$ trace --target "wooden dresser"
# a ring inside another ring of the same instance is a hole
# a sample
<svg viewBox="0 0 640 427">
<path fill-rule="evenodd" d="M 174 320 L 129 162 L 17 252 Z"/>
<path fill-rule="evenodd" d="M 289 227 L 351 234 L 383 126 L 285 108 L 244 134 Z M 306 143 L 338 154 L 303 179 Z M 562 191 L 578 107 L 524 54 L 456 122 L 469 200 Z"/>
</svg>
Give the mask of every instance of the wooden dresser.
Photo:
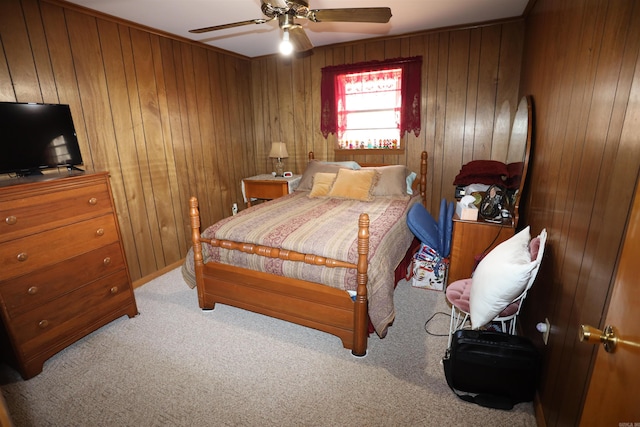
<svg viewBox="0 0 640 427">
<path fill-rule="evenodd" d="M 487 253 L 499 244 L 513 236 L 515 232 L 515 227 L 511 220 L 505 220 L 505 224 L 498 224 L 487 222 L 481 219 L 474 221 L 461 220 L 455 215 L 453 219 L 453 226 L 451 247 L 450 264 L 447 281 L 448 284 L 452 283 L 457 280 L 464 279 L 471 277 L 475 267 L 476 261 L 476 257 Z"/>
<path fill-rule="evenodd" d="M 44 362 L 53 355 L 84 336 L 125 314 L 132 317 L 138 314 L 129 272 L 126 264 L 107 172 L 62 177 L 36 182 L 28 182 L 0 186 L 0 319 L 2 323 L 0 339 L 5 354 L 26 380 L 42 372 Z"/>
</svg>

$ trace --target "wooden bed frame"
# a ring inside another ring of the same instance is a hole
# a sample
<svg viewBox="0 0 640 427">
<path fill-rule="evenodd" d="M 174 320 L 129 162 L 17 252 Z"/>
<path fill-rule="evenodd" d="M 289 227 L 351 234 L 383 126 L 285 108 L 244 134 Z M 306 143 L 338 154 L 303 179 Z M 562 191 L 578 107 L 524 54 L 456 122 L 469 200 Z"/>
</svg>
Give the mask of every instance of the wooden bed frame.
<svg viewBox="0 0 640 427">
<path fill-rule="evenodd" d="M 366 356 L 368 337 L 367 280 L 369 241 L 369 216 L 365 213 L 360 214 L 358 237 L 358 259 L 356 264 L 323 257 L 259 245 L 223 240 L 201 238 L 200 221 L 197 197 L 191 197 L 189 214 L 191 223 L 196 282 L 200 309 L 211 310 L 218 302 L 320 330 L 339 337 L 345 348 L 351 349 L 354 356 Z M 202 243 L 268 257 L 294 261 L 331 268 L 339 267 L 357 269 L 357 293 L 354 300 L 343 290 L 319 284 L 214 262 L 203 263 Z M 427 152 L 422 152 L 420 174 L 418 184 L 422 202 L 424 205 L 426 192 Z M 313 152 L 308 155 L 313 160 Z"/>
</svg>

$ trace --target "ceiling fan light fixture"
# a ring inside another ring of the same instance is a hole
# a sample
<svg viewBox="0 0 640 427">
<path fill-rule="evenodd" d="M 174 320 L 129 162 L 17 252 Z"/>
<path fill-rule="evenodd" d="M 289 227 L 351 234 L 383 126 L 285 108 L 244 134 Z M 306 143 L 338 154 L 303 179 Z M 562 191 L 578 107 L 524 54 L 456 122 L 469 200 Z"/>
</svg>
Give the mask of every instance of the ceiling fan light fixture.
<svg viewBox="0 0 640 427">
<path fill-rule="evenodd" d="M 283 55 L 291 55 L 294 51 L 299 53 L 309 51 L 314 47 L 302 26 L 295 23 L 295 19 L 305 19 L 311 22 L 349 22 L 388 23 L 392 15 L 390 7 L 377 7 L 326 9 L 309 9 L 309 0 L 260 0 L 262 13 L 269 19 L 254 19 L 232 23 L 188 30 L 192 33 L 200 33 L 237 27 L 252 24 L 262 24 L 277 19 L 280 28 L 283 32 L 282 40 L 279 47 L 280 51 Z"/>
<path fill-rule="evenodd" d="M 289 39 L 289 33 L 288 29 L 284 29 L 283 33 L 283 37 L 279 47 L 280 52 L 284 55 L 290 55 L 293 51 L 293 46 Z"/>
</svg>

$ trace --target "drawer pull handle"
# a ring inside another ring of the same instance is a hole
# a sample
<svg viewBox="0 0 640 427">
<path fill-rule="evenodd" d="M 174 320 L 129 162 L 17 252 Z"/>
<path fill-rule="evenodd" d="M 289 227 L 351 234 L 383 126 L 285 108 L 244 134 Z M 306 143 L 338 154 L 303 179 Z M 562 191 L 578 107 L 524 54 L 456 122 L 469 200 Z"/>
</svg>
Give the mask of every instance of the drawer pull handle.
<svg viewBox="0 0 640 427">
<path fill-rule="evenodd" d="M 103 228 L 100 228 L 96 230 L 96 236 L 103 236 L 105 232 Z"/>
<path fill-rule="evenodd" d="M 30 286 L 32 287 L 28 288 L 28 294 L 33 295 L 35 295 L 38 291 L 38 287 L 36 286 Z"/>
<path fill-rule="evenodd" d="M 109 257 L 105 257 L 103 261 L 103 263 L 106 267 L 107 266 L 111 263 L 111 258 Z"/>
<path fill-rule="evenodd" d="M 17 223 L 17 217 L 13 216 L 7 216 L 5 220 L 6 224 L 11 225 L 13 225 Z"/>
<path fill-rule="evenodd" d="M 19 253 L 17 256 L 18 261 L 23 262 L 27 260 L 28 258 L 28 254 L 25 252 L 21 252 L 23 253 Z"/>
<path fill-rule="evenodd" d="M 97 198 L 93 197 L 89 199 L 88 202 L 90 205 L 95 206 L 97 203 Z"/>
<path fill-rule="evenodd" d="M 111 294 L 116 294 L 118 291 L 118 287 L 116 286 L 112 287 L 110 290 Z"/>
<path fill-rule="evenodd" d="M 41 320 L 38 324 L 38 326 L 42 329 L 44 329 L 48 327 L 49 325 L 49 321 L 45 319 L 46 320 Z"/>
</svg>

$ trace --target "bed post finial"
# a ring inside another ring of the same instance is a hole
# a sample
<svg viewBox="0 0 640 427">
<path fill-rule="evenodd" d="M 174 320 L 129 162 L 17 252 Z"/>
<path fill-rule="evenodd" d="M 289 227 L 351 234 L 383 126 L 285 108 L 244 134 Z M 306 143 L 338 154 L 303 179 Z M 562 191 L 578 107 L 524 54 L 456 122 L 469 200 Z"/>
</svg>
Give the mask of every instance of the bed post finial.
<svg viewBox="0 0 640 427">
<path fill-rule="evenodd" d="M 189 212 L 190 222 L 191 228 L 192 240 L 194 247 L 194 252 L 198 252 L 201 257 L 200 245 L 200 221 L 198 205 L 198 201 L 196 197 L 192 196 L 189 200 L 189 205 L 190 207 Z M 200 262 L 202 259 L 200 257 Z"/>
<path fill-rule="evenodd" d="M 359 215 L 358 250 L 357 273 L 357 291 L 355 303 L 356 305 L 355 310 L 354 341 L 352 350 L 352 354 L 356 356 L 362 356 L 366 355 L 367 343 L 368 317 L 367 300 L 368 264 L 369 242 L 370 235 L 369 228 L 370 222 L 368 214 L 364 213 Z"/>
<path fill-rule="evenodd" d="M 428 155 L 427 151 L 423 151 L 421 155 L 420 176 L 419 190 L 422 202 L 422 204 L 426 206 L 426 185 L 427 165 Z"/>
<path fill-rule="evenodd" d="M 203 265 L 202 244 L 200 240 L 200 219 L 198 205 L 198 199 L 193 195 L 189 200 L 189 214 L 191 227 L 194 259 L 194 269 L 198 291 L 198 296 L 200 307 L 204 309 L 204 292 L 201 285 L 203 272 Z"/>
</svg>

